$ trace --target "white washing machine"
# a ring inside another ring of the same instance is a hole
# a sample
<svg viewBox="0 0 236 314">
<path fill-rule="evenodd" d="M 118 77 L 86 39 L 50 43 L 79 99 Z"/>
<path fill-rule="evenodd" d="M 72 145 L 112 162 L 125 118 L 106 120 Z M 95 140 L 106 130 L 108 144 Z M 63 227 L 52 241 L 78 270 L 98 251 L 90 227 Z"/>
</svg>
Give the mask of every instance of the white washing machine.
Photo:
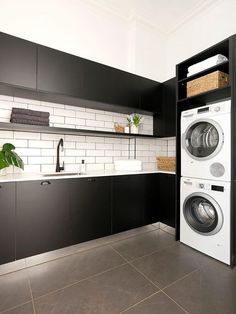
<svg viewBox="0 0 236 314">
<path fill-rule="evenodd" d="M 180 241 L 185 244 L 195 249 L 212 257 L 229 265 L 230 263 L 230 182 L 225 182 L 181 177 L 181 192 L 180 225 Z"/>
<path fill-rule="evenodd" d="M 186 177 L 201 178 L 216 180 L 229 181 L 231 180 L 231 100 L 225 100 L 201 107 L 183 111 L 181 117 L 181 175 Z"/>
</svg>

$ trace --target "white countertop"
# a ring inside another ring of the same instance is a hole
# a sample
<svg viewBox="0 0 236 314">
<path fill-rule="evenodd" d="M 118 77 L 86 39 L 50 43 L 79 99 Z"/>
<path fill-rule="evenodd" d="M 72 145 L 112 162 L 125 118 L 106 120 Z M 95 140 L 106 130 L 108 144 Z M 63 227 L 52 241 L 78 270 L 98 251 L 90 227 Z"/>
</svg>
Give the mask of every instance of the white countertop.
<svg viewBox="0 0 236 314">
<path fill-rule="evenodd" d="M 119 171 L 112 170 L 114 171 L 98 171 L 88 172 L 85 174 L 68 175 L 48 176 L 44 176 L 43 173 L 21 173 L 9 174 L 0 176 L 0 183 L 9 182 L 27 181 L 44 180 L 50 180 L 78 178 L 95 177 L 113 176 L 126 175 L 132 175 L 147 174 L 158 173 L 175 174 L 175 172 L 161 171 L 157 170 L 151 171 Z"/>
</svg>

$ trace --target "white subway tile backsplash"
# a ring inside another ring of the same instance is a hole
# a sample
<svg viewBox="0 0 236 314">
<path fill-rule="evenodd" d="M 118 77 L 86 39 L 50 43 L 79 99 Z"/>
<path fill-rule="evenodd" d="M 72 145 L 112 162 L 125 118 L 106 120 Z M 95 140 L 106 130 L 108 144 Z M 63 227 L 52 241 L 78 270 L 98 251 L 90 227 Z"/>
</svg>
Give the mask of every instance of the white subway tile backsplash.
<svg viewBox="0 0 236 314">
<path fill-rule="evenodd" d="M 54 110 L 54 115 L 58 116 L 71 117 L 75 117 L 76 115 L 76 114 L 75 110 L 68 110 L 56 108 Z"/>
<path fill-rule="evenodd" d="M 90 150 L 94 150 L 95 148 L 95 143 L 83 143 L 77 142 L 76 145 L 76 149 L 78 150 L 82 150 L 80 149 L 87 150 L 85 149 Z"/>
<path fill-rule="evenodd" d="M 0 115 L 1 119 L 8 119 L 8 121 L 10 121 L 11 111 L 11 110 L 4 109 L 0 109 Z"/>
<path fill-rule="evenodd" d="M 80 119 L 95 120 L 95 116 L 96 117 L 94 113 L 85 112 L 79 111 L 77 111 L 76 114 L 76 118 Z"/>
<path fill-rule="evenodd" d="M 40 149 L 25 148 L 21 148 L 17 147 L 17 149 L 16 149 L 18 154 L 21 156 L 27 157 L 28 156 L 40 156 Z"/>
<path fill-rule="evenodd" d="M 2 131 L 1 129 L 0 134 L 0 138 L 5 139 L 3 140 L 8 139 L 9 139 L 13 138 L 14 134 L 13 131 Z"/>
<path fill-rule="evenodd" d="M 63 124 L 65 123 L 65 117 L 63 116 L 50 115 L 50 123 Z"/>
<path fill-rule="evenodd" d="M 28 163 L 31 164 L 37 165 L 38 164 L 51 164 L 55 163 L 53 161 L 53 157 L 49 156 L 51 157 L 45 156 L 41 156 L 35 157 L 37 156 L 29 156 L 28 159 Z"/>
<path fill-rule="evenodd" d="M 104 156 L 105 154 L 104 150 L 86 150 L 86 156 Z"/>
<path fill-rule="evenodd" d="M 86 120 L 86 125 L 90 127 L 104 127 L 105 123 L 104 125 L 104 121 L 90 120 Z"/>
<path fill-rule="evenodd" d="M 96 149 L 99 150 L 112 150 L 113 148 L 113 144 L 106 144 L 96 143 Z"/>
<path fill-rule="evenodd" d="M 86 155 L 86 151 L 85 150 L 71 149 L 65 149 L 65 155 L 68 156 L 84 156 Z"/>
<path fill-rule="evenodd" d="M 53 141 L 49 141 L 41 140 L 42 141 L 34 140 L 29 140 L 29 147 L 45 148 L 53 148 Z"/>
<path fill-rule="evenodd" d="M 64 138 L 64 152 L 61 152 L 61 161 L 65 161 L 65 169 L 78 171 L 79 166 L 84 158 L 87 171 L 100 170 L 110 170 L 114 169 L 114 160 L 133 158 L 134 154 L 134 139 L 96 137 L 92 136 L 55 134 L 6 131 L 0 131 L 0 145 L 8 142 L 12 143 L 16 146 L 16 150 L 23 159 L 25 163 L 25 172 L 48 172 L 55 171 L 56 157 L 56 149 L 60 138 Z M 12 107 L 28 108 L 34 110 L 40 110 L 50 112 L 50 125 L 56 127 L 108 131 L 114 131 L 114 121 L 126 126 L 127 122 L 127 118 L 126 114 L 116 113 L 105 111 L 85 108 L 53 103 L 0 95 L 0 121 L 9 122 L 9 119 Z M 156 156 L 174 156 L 175 152 L 175 138 L 165 139 L 155 139 L 137 138 L 137 158 L 142 159 L 144 169 L 149 170 L 156 170 Z M 140 127 L 140 131 L 144 134 L 152 134 L 153 130 L 153 116 L 144 116 L 143 124 Z M 8 170 L 13 172 L 13 169 Z"/>
<path fill-rule="evenodd" d="M 40 140 L 40 133 L 23 132 L 19 132 L 15 131 L 14 134 L 14 138 L 17 139 L 25 139 Z"/>
</svg>

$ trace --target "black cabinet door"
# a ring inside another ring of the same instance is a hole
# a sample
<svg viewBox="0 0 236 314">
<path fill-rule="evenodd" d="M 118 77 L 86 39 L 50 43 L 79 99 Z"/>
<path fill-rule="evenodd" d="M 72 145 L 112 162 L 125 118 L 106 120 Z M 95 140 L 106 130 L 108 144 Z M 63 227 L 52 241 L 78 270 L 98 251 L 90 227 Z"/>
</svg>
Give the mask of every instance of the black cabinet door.
<svg viewBox="0 0 236 314">
<path fill-rule="evenodd" d="M 101 177 L 97 178 L 84 178 L 71 180 L 70 185 L 70 214 L 72 226 L 72 240 L 74 244 L 105 236 L 111 234 L 111 186 L 109 177 Z"/>
<path fill-rule="evenodd" d="M 160 111 L 156 114 L 154 116 L 154 135 L 161 137 L 167 137 L 176 136 L 176 78 L 172 78 L 162 84 L 162 93 Z"/>
<path fill-rule="evenodd" d="M 121 176 L 113 177 L 112 190 L 112 232 L 115 233 L 127 230 L 138 227 L 154 221 L 156 216 L 158 220 L 158 215 L 157 210 L 153 201 L 153 190 L 152 188 L 153 176 L 148 174 L 148 175 L 142 174 L 144 175 L 137 175 Z"/>
<path fill-rule="evenodd" d="M 12 36 L 0 32 L 0 82 L 3 83 L 29 88 L 36 89 L 36 54 L 37 48 L 36 44 L 34 44 L 25 40 Z"/>
<path fill-rule="evenodd" d="M 10 262 L 15 260 L 15 183 L 0 183 L 0 199 L 1 203 L 0 210 L 0 264 Z"/>
<path fill-rule="evenodd" d="M 167 174 L 159 174 L 159 193 L 158 202 L 160 209 L 160 222 L 172 227 L 175 227 L 175 175 Z"/>
<path fill-rule="evenodd" d="M 37 89 L 41 91 L 70 96 L 84 98 L 84 92 L 83 88 L 84 84 L 84 64 L 83 59 L 77 57 L 66 53 L 42 46 L 38 46 L 38 61 L 37 84 Z"/>
<path fill-rule="evenodd" d="M 16 238 L 16 258 L 18 259 L 64 247 L 71 244 L 69 212 L 69 185 L 67 180 L 51 180 L 49 181 L 39 181 L 21 182 L 17 183 L 17 191 L 16 195 L 17 204 L 16 215 L 17 219 Z"/>
</svg>

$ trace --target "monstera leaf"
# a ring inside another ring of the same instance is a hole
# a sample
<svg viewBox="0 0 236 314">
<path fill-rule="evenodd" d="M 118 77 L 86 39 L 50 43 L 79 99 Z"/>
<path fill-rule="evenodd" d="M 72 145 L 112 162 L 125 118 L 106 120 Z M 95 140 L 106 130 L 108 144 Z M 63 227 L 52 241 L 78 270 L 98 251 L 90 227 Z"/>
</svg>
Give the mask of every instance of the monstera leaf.
<svg viewBox="0 0 236 314">
<path fill-rule="evenodd" d="M 24 164 L 22 160 L 14 151 L 15 150 L 15 146 L 9 143 L 5 143 L 7 144 L 4 144 L 2 149 L 0 152 L 0 169 L 2 169 L 8 167 L 12 165 L 13 166 L 20 167 L 18 168 L 24 169 Z"/>
</svg>

